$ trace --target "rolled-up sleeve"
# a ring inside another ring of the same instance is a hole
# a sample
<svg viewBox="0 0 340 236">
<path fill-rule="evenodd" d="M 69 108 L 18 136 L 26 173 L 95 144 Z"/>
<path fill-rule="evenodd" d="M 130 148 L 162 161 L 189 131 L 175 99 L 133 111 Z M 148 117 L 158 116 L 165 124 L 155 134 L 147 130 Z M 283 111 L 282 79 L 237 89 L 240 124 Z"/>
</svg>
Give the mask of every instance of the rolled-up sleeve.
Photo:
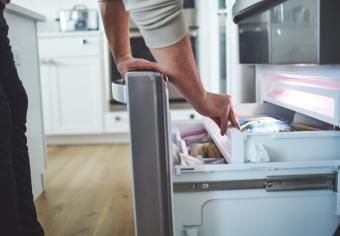
<svg viewBox="0 0 340 236">
<path fill-rule="evenodd" d="M 126 10 L 129 11 L 133 21 L 135 22 L 142 34 L 148 47 L 153 48 L 160 48 L 173 45 L 183 39 L 187 32 L 188 31 L 183 13 L 183 4 L 182 0 L 124 0 Z"/>
</svg>

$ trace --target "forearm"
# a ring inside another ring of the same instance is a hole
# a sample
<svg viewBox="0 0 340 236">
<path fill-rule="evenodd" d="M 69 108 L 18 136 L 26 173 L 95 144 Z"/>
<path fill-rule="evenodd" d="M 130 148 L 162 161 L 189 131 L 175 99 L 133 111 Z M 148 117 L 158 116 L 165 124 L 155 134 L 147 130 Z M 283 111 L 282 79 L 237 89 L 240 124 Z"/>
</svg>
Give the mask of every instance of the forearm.
<svg viewBox="0 0 340 236">
<path fill-rule="evenodd" d="M 155 49 L 151 49 L 152 53 L 157 61 L 169 77 L 170 81 L 175 85 L 190 103 L 199 111 L 207 96 L 207 93 L 202 84 L 196 64 L 192 50 L 190 39 L 187 34 L 184 39 L 177 43 L 171 46 L 163 48 Z"/>
<path fill-rule="evenodd" d="M 106 34 L 109 44 L 111 50 L 115 61 L 117 63 L 123 58 L 130 57 L 131 53 L 129 37 L 129 13 L 125 10 L 123 2 L 120 0 L 115 1 L 100 2 L 100 9 L 105 30 Z"/>
</svg>

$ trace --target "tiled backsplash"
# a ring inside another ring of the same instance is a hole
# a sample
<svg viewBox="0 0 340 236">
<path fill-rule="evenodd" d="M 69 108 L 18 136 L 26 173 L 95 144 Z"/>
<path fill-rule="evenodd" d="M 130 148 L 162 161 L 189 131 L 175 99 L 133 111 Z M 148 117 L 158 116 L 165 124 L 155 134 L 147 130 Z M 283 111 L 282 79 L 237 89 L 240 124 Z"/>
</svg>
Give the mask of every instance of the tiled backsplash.
<svg viewBox="0 0 340 236">
<path fill-rule="evenodd" d="M 58 11 L 61 9 L 71 9 L 75 5 L 80 4 L 85 5 L 89 8 L 94 9 L 98 9 L 98 4 L 97 0 L 28 0 L 12 0 L 11 2 L 45 15 L 48 21 L 39 24 L 39 30 L 44 32 L 49 31 L 58 31 L 58 24 L 55 20 L 58 16 Z"/>
</svg>

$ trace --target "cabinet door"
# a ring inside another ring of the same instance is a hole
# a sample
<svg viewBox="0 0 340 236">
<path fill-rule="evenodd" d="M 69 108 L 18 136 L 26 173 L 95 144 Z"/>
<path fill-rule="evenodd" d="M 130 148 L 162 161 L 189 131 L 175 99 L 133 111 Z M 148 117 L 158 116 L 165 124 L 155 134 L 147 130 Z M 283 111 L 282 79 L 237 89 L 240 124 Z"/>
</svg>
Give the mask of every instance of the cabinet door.
<svg viewBox="0 0 340 236">
<path fill-rule="evenodd" d="M 103 118 L 102 85 L 103 81 L 101 80 L 100 59 L 96 56 L 89 56 L 87 57 L 73 57 L 55 58 L 52 66 L 54 71 L 52 74 L 54 75 L 52 86 L 53 110 L 52 117 L 55 134 L 90 134 L 103 132 Z"/>
<path fill-rule="evenodd" d="M 52 107 L 52 97 L 51 91 L 52 81 L 51 68 L 47 60 L 42 60 L 40 65 L 41 81 L 42 104 L 43 112 L 44 130 L 46 135 L 52 135 L 53 133 L 53 124 L 52 120 L 53 116 Z"/>
</svg>

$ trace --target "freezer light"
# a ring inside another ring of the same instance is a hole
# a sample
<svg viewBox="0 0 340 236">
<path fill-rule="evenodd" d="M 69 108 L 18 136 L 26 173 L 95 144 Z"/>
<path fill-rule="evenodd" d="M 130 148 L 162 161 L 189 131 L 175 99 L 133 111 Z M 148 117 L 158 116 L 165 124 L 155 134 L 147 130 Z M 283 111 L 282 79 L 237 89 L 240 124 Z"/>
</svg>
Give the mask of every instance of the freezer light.
<svg viewBox="0 0 340 236">
<path fill-rule="evenodd" d="M 336 90 L 340 90 L 340 80 L 330 79 L 327 77 L 318 77 L 302 75 L 295 75 L 281 74 L 281 76 L 275 75 L 265 78 L 267 80 L 271 80 L 280 82 L 286 84 L 302 86 L 312 87 L 329 89 Z"/>
<path fill-rule="evenodd" d="M 335 99 L 331 97 L 328 97 L 295 90 L 291 89 L 274 87 L 269 85 L 266 90 L 266 96 L 271 99 L 296 107 L 300 108 L 323 115 L 328 117 L 335 118 Z"/>
</svg>

